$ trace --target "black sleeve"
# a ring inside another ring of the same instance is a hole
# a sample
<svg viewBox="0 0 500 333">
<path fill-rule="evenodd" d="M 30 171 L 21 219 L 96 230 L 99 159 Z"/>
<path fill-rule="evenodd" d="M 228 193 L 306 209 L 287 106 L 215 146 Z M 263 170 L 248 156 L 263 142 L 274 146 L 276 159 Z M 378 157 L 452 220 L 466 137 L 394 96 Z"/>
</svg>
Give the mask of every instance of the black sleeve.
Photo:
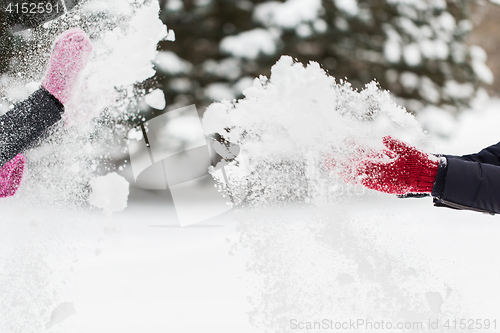
<svg viewBox="0 0 500 333">
<path fill-rule="evenodd" d="M 42 87 L 29 96 L 26 100 L 17 104 L 5 114 L 0 117 L 0 168 L 41 137 L 47 129 L 59 121 L 64 110 L 64 105 L 45 89 Z"/>
<path fill-rule="evenodd" d="M 478 152 L 480 153 L 461 156 L 460 158 L 464 160 L 483 163 L 495 165 L 500 166 L 500 142 L 496 144 L 488 147 Z"/>
<path fill-rule="evenodd" d="M 436 206 L 444 206 L 459 209 L 465 209 L 494 214 L 500 212 L 500 147 L 498 144 L 482 150 L 477 154 L 461 156 L 455 156 L 445 155 L 446 160 L 443 160 L 440 164 L 432 192 Z"/>
</svg>

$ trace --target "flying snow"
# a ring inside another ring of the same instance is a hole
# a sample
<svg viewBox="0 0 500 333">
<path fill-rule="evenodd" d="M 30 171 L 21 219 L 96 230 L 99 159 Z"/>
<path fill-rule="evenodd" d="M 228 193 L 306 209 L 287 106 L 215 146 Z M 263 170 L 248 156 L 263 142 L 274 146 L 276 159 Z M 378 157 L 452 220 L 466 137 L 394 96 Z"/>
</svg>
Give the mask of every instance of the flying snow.
<svg viewBox="0 0 500 333">
<path fill-rule="evenodd" d="M 225 145 L 239 145 L 240 152 L 237 157 L 229 156 L 213 170 L 213 175 L 229 193 L 235 204 L 257 205 L 266 203 L 307 202 L 329 199 L 336 200 L 345 195 L 346 185 L 339 182 L 333 173 L 324 167 L 325 159 L 347 160 L 358 151 L 359 147 L 382 148 L 381 137 L 387 135 L 397 137 L 413 145 L 422 146 L 426 140 L 419 124 L 413 116 L 395 103 L 387 91 L 381 90 L 375 82 L 369 83 L 363 91 L 355 91 L 348 82 L 337 82 L 334 77 L 330 76 L 316 63 L 312 62 L 306 66 L 294 62 L 291 57 L 284 56 L 272 67 L 270 79 L 262 76 L 254 80 L 253 86 L 244 90 L 245 98 L 236 102 L 224 101 L 209 106 L 203 118 L 204 129 L 207 135 L 216 133 L 222 137 Z M 225 173 L 217 172 L 223 166 Z"/>
</svg>

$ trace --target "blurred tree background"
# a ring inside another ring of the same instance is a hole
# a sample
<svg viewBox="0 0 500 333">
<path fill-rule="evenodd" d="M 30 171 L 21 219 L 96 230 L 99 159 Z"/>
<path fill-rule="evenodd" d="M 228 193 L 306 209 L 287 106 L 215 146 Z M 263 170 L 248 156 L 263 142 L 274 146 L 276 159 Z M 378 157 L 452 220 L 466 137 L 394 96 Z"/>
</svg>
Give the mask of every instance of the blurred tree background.
<svg viewBox="0 0 500 333">
<path fill-rule="evenodd" d="M 496 54 L 498 46 L 496 40 L 500 26 L 496 19 L 500 13 L 500 7 L 493 4 L 496 0 L 310 0 L 146 0 L 160 2 L 160 18 L 176 34 L 158 44 L 159 53 L 155 61 L 156 76 L 135 85 L 138 97 L 155 88 L 163 89 L 168 107 L 164 110 L 143 107 L 140 118 L 132 117 L 130 124 L 137 125 L 138 119 L 149 119 L 161 113 L 195 103 L 201 113 L 212 101 L 242 97 L 242 92 L 259 75 L 269 76 L 271 66 L 285 53 L 304 63 L 315 61 L 337 79 L 346 79 L 356 88 L 361 89 L 367 83 L 375 79 L 396 97 L 398 103 L 417 114 L 427 108 L 436 106 L 450 114 L 456 114 L 468 107 L 485 86 L 491 93 L 500 90 L 500 83 L 493 84 L 494 73 L 500 72 L 500 64 L 494 56 L 487 59 L 486 54 Z M 4 5 L 0 13 L 0 74 L 6 71 L 9 64 L 23 48 L 23 34 L 10 32 Z M 87 1 L 66 0 L 73 6 Z"/>
<path fill-rule="evenodd" d="M 195 103 L 200 110 L 215 100 L 238 98 L 244 88 L 250 85 L 253 78 L 270 74 L 270 69 L 283 53 L 289 55 L 304 63 L 315 61 L 337 79 L 346 79 L 359 89 L 374 79 L 396 96 L 399 104 L 416 113 L 431 105 L 455 114 L 468 107 L 482 87 L 493 83 L 493 74 L 485 64 L 486 54 L 482 48 L 471 44 L 468 39 L 475 25 L 481 23 L 476 14 L 493 5 L 485 1 L 469 0 L 417 0 L 413 1 L 391 0 L 287 0 L 277 1 L 255 0 L 160 0 L 161 18 L 176 35 L 176 42 L 160 41 L 156 64 L 158 72 L 154 80 L 164 90 L 169 110 Z M 475 37 L 474 42 L 480 44 L 479 38 Z"/>
</svg>

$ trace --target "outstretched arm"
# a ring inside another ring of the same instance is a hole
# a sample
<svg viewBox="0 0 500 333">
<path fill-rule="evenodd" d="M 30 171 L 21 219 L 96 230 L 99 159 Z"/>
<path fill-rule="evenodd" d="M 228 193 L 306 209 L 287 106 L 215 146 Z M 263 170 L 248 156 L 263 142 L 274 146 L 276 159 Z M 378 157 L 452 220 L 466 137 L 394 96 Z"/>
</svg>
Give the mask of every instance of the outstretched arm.
<svg viewBox="0 0 500 333">
<path fill-rule="evenodd" d="M 347 168 L 353 174 L 349 177 L 343 177 L 343 181 L 358 183 L 375 190 L 393 194 L 404 195 L 418 193 L 431 194 L 434 198 L 435 205 L 459 209 L 465 209 L 494 214 L 500 212 L 500 144 L 489 147 L 476 154 L 461 156 L 446 155 L 438 159 L 434 156 L 422 152 L 396 139 L 384 136 L 383 140 L 386 147 L 386 158 L 367 156 Z"/>
<path fill-rule="evenodd" d="M 64 109 L 63 103 L 67 103 L 71 99 L 79 74 L 88 61 L 92 48 L 89 38 L 81 29 L 70 29 L 61 34 L 56 40 L 51 55 L 47 71 L 42 81 L 42 87 L 31 95 L 28 99 L 20 103 L 0 117 L 0 168 L 36 141 L 53 125 L 60 120 Z"/>
<path fill-rule="evenodd" d="M 85 66 L 89 58 L 92 47 L 90 41 L 84 32 L 79 29 L 70 29 L 59 36 L 54 45 L 47 72 L 42 81 L 42 87 L 31 95 L 24 101 L 16 105 L 4 115 L 0 116 L 0 198 L 14 195 L 19 187 L 23 175 L 25 160 L 20 153 L 35 142 L 53 125 L 60 120 L 64 109 L 63 103 L 67 102 L 71 99 L 78 75 Z"/>
<path fill-rule="evenodd" d="M 479 153 L 475 154 L 464 155 L 458 158 L 466 161 L 470 161 L 483 163 L 495 165 L 500 166 L 500 142 L 494 145 L 493 145 L 481 150 Z"/>
<path fill-rule="evenodd" d="M 8 162 L 34 142 L 38 140 L 46 130 L 60 120 L 64 109 L 64 105 L 44 88 L 42 87 L 12 109 L 0 117 L 0 168 Z"/>
<path fill-rule="evenodd" d="M 460 209 L 467 209 L 490 213 L 500 213 L 500 143 L 486 148 L 475 154 L 461 156 L 445 155 L 446 162 L 440 164 L 432 192 L 436 206 L 445 206 Z"/>
</svg>

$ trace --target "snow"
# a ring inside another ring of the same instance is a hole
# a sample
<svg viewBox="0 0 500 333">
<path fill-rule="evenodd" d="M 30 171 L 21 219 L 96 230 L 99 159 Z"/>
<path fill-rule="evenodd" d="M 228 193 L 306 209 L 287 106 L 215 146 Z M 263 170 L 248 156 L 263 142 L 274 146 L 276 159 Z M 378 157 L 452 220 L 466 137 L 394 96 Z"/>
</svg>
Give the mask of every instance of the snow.
<svg viewBox="0 0 500 333">
<path fill-rule="evenodd" d="M 356 16 L 359 14 L 360 10 L 358 5 L 357 0 L 334 0 L 335 5 L 339 10 L 343 11 L 349 15 L 352 16 Z"/>
<path fill-rule="evenodd" d="M 294 63 L 292 59 L 284 56 L 272 67 L 270 79 L 263 77 L 254 80 L 253 86 L 243 91 L 245 98 L 235 103 L 228 102 L 214 103 L 207 108 L 203 118 L 204 130 L 207 135 L 217 133 L 228 141 L 239 146 L 241 150 L 239 158 L 223 167 L 230 181 L 220 180 L 231 194 L 234 201 L 257 205 L 277 202 L 326 200 L 328 196 L 321 192 L 327 186 L 337 186 L 335 179 L 324 170 L 324 157 L 332 153 L 337 161 L 348 158 L 355 150 L 347 142 L 354 141 L 363 146 L 380 147 L 382 135 L 392 134 L 420 146 L 426 140 L 417 121 L 402 108 L 397 106 L 387 92 L 379 90 L 375 83 L 368 84 L 362 92 L 353 91 L 348 83 L 336 83 L 335 79 L 324 72 L 317 63 L 312 62 L 305 67 L 300 63 Z M 342 195 L 333 191 L 329 200 Z M 239 172 L 242 167 L 253 174 Z M 257 194 L 254 196 L 246 196 L 247 192 Z"/>
<path fill-rule="evenodd" d="M 47 332 L 66 333 L 89 332 L 99 333 L 120 332 L 126 333 L 149 332 L 231 332 L 254 333 L 246 313 L 252 309 L 247 299 L 249 286 L 245 281 L 245 257 L 231 254 L 231 248 L 238 236 L 234 222 L 229 214 L 189 227 L 180 228 L 171 200 L 157 197 L 141 190 L 127 210 L 108 217 L 97 212 L 56 210 L 51 207 L 27 210 L 16 202 L 7 199 L 0 202 L 2 232 L 0 236 L 0 260 L 2 271 L 0 282 L 2 297 L 0 304 L 0 332 Z"/>
<path fill-rule="evenodd" d="M 231 100 L 235 98 L 234 92 L 233 91 L 229 85 L 230 84 L 224 83 L 213 83 L 209 85 L 208 85 L 205 90 L 205 95 L 210 99 L 214 101 L 216 101 Z"/>
<path fill-rule="evenodd" d="M 135 13 L 130 14 L 127 26 L 114 28 L 111 32 L 105 30 L 101 40 L 92 40 L 94 48 L 94 55 L 89 62 L 86 72 L 91 73 L 90 81 L 93 85 L 104 86 L 105 82 L 110 87 L 131 84 L 145 79 L 155 74 L 151 61 L 157 53 L 156 48 L 157 42 L 167 36 L 167 29 L 158 17 L 159 6 L 156 2 L 152 2 L 140 8 Z M 115 11 L 121 12 L 124 8 L 128 8 L 132 6 L 113 5 L 113 11 L 109 14 L 113 15 Z M 97 1 L 90 1 L 81 9 L 84 14 Z M 101 0 L 101 2 L 111 5 L 112 1 Z M 124 14 L 128 14 L 131 9 L 127 9 Z M 136 50 L 142 50 L 138 54 Z"/>
<path fill-rule="evenodd" d="M 475 92 L 472 83 L 459 83 L 453 80 L 448 80 L 450 81 L 446 81 L 444 86 L 443 91 L 447 96 L 457 99 L 468 98 L 473 96 Z"/>
<path fill-rule="evenodd" d="M 449 138 L 453 133 L 456 129 L 457 120 L 448 112 L 440 108 L 433 106 L 429 106 L 419 111 L 417 118 L 422 125 L 424 129 L 436 136 L 444 138 Z"/>
<path fill-rule="evenodd" d="M 160 89 L 156 89 L 145 95 L 145 102 L 151 107 L 159 110 L 163 110 L 166 106 L 165 96 L 163 91 Z"/>
<path fill-rule="evenodd" d="M 388 26 L 384 26 L 384 29 L 387 35 L 387 38 L 384 45 L 384 58 L 391 63 L 396 63 L 400 61 L 401 55 L 402 53 L 400 41 L 401 41 L 401 37 L 395 30 Z"/>
<path fill-rule="evenodd" d="M 387 40 L 384 46 L 384 55 L 387 60 L 391 63 L 396 63 L 400 61 L 401 55 L 401 48 L 399 42 L 394 40 Z"/>
<path fill-rule="evenodd" d="M 445 11 L 438 17 L 438 19 L 440 22 L 442 29 L 449 32 L 453 32 L 456 27 L 456 23 L 455 19 L 450 13 Z"/>
<path fill-rule="evenodd" d="M 487 55 L 485 51 L 479 46 L 475 45 L 470 48 L 470 52 L 472 59 L 472 67 L 474 71 L 480 80 L 488 84 L 492 84 L 494 80 L 493 74 L 486 64 L 484 63 L 487 59 Z"/>
<path fill-rule="evenodd" d="M 207 74 L 211 74 L 218 77 L 226 78 L 229 80 L 233 80 L 238 79 L 241 75 L 241 62 L 237 59 L 231 58 L 227 58 L 219 61 L 216 61 L 212 59 L 208 60 L 203 63 L 203 69 Z"/>
<path fill-rule="evenodd" d="M 92 206 L 103 209 L 106 214 L 110 214 L 124 210 L 127 206 L 129 191 L 129 183 L 121 176 L 116 173 L 110 173 L 106 175 L 97 177 L 91 180 L 90 184 L 92 191 L 88 201 Z"/>
<path fill-rule="evenodd" d="M 327 30 L 328 29 L 328 25 L 325 21 L 321 19 L 318 19 L 314 21 L 313 24 L 314 29 L 319 33 L 325 33 Z"/>
<path fill-rule="evenodd" d="M 434 104 L 436 104 L 440 101 L 441 97 L 441 94 L 438 86 L 429 78 L 425 76 L 421 78 L 419 91 L 420 89 L 420 95 L 426 100 Z"/>
<path fill-rule="evenodd" d="M 165 3 L 167 11 L 178 11 L 182 10 L 184 6 L 182 0 L 172 0 Z"/>
<path fill-rule="evenodd" d="M 443 41 L 438 39 L 436 40 L 424 39 L 419 42 L 421 51 L 424 57 L 431 59 L 440 59 L 445 60 L 449 55 L 449 49 L 448 44 Z"/>
<path fill-rule="evenodd" d="M 159 51 L 156 56 L 153 63 L 156 65 L 159 70 L 165 73 L 174 74 L 172 75 L 181 74 L 188 74 L 192 69 L 192 65 L 188 62 L 184 60 L 177 56 L 174 52 L 168 51 Z"/>
<path fill-rule="evenodd" d="M 416 73 L 405 71 L 400 74 L 400 81 L 402 85 L 406 90 L 410 92 L 417 88 L 420 80 L 418 75 Z"/>
<path fill-rule="evenodd" d="M 171 29 L 169 29 L 168 32 L 167 37 L 165 37 L 165 40 L 168 41 L 174 42 L 176 39 L 175 31 Z"/>
<path fill-rule="evenodd" d="M 156 55 L 158 42 L 167 36 L 167 29 L 158 16 L 159 6 L 157 1 L 146 2 L 142 1 L 119 3 L 113 0 L 95 0 L 83 3 L 76 9 L 56 19 L 46 26 L 33 30 L 27 48 L 37 52 L 27 52 L 17 59 L 0 81 L 0 89 L 7 94 L 6 99 L 14 101 L 24 99 L 35 86 L 29 82 L 39 82 L 43 76 L 49 57 L 53 41 L 59 33 L 73 26 L 81 26 L 81 22 L 85 21 L 83 28 L 91 38 L 93 49 L 88 65 L 82 73 L 79 84 L 72 102 L 65 105 L 64 122 L 55 126 L 49 140 L 44 140 L 41 144 L 25 153 L 27 160 L 27 172 L 18 193 L 21 200 L 28 205 L 33 204 L 67 206 L 79 206 L 88 204 L 89 191 L 88 184 L 96 176 L 98 167 L 112 155 L 122 155 L 121 147 L 116 148 L 114 135 L 122 131 L 121 135 L 126 135 L 126 127 L 120 124 L 125 114 L 129 112 L 133 104 L 139 99 L 132 85 L 151 77 L 155 72 L 152 62 Z"/>
<path fill-rule="evenodd" d="M 110 148 L 96 145 L 99 135 L 111 139 L 106 130 L 91 123 L 64 129 L 64 134 L 28 153 L 28 173 L 17 197 L 0 200 L 0 332 L 122 333 L 151 332 L 288 332 L 292 318 L 312 322 L 322 317 L 345 322 L 355 317 L 396 322 L 453 318 L 496 319 L 500 302 L 497 217 L 433 207 L 430 199 L 401 199 L 341 183 L 323 168 L 324 157 L 329 154 L 341 159 L 357 152 L 347 146 L 354 140 L 367 147 L 381 148 L 380 136 L 390 134 L 433 153 L 470 154 L 498 141 L 499 99 L 454 117 L 440 109 L 427 108 L 419 113 L 418 122 L 372 82 L 361 92 L 352 91 L 348 83 L 335 81 L 314 62 L 305 67 L 285 56 L 273 67 L 270 78 L 243 78 L 233 85 L 214 85 L 208 93 L 217 99 L 231 99 L 244 90 L 245 100 L 212 104 L 204 119 L 206 135 L 216 132 L 242 148 L 237 159 L 211 171 L 222 183 L 221 167 L 225 167 L 234 201 L 242 198 L 249 186 L 258 194 L 247 198 L 254 208 L 239 208 L 196 225 L 181 228 L 169 191 L 130 190 L 124 179 L 114 173 L 91 180 L 101 156 Z M 137 7 L 141 2 L 88 1 L 85 12 L 104 12 L 126 25 L 95 31 L 95 66 L 87 72 L 81 90 L 91 98 L 83 103 L 91 109 L 74 109 L 93 116 L 116 101 L 112 85 L 128 86 L 149 76 L 157 42 L 166 35 L 157 16 L 156 0 L 145 7 Z M 267 23 L 285 28 L 293 22 L 315 22 L 317 1 L 292 1 L 269 3 Z M 200 142 L 199 117 L 173 116 L 161 136 L 180 150 L 186 142 Z M 419 89 L 430 102 L 440 101 L 441 92 L 428 77 L 388 71 L 387 75 L 401 82 L 406 89 Z M 108 216 L 94 210 L 57 210 L 54 203 L 85 197 L 90 189 L 93 204 L 115 214 Z M 161 52 L 154 63 L 160 71 L 182 75 L 193 69 L 183 60 Z M 445 39 L 435 39 L 420 30 L 433 45 L 414 44 L 425 57 L 445 57 Z M 230 44 L 229 53 L 266 54 L 252 36 Z M 389 35 L 384 54 L 389 62 L 400 62 L 403 45 L 397 35 Z M 448 80 L 443 90 L 443 97 L 459 98 L 470 93 L 470 85 Z M 9 97 L 23 98 L 37 78 L 27 76 L 14 85 Z M 492 79 L 484 67 L 485 55 L 473 47 L 474 68 L 486 83 Z M 410 6 L 446 7 L 445 1 L 392 0 Z M 208 189 L 195 179 L 200 196 L 212 208 L 215 204 L 202 194 Z M 169 82 L 178 89 L 190 89 L 182 77 Z M 168 10 L 180 10 L 184 2 L 171 0 L 166 3 Z M 142 140 L 142 130 L 129 131 L 130 140 Z M 444 17 L 438 22 L 443 30 L 451 29 L 451 21 Z M 467 53 L 451 46 L 453 58 L 460 59 Z M 140 59 L 112 54 L 114 47 Z M 157 93 L 151 99 L 156 106 L 165 99 Z M 220 74 L 225 65 L 216 64 L 209 69 Z M 416 55 L 403 48 L 405 62 Z M 119 114 L 127 108 L 113 107 L 110 112 Z M 136 12 L 140 19 L 129 25 Z M 432 134 L 431 138 L 423 134 L 422 127 Z M 10 87 L 11 78 L 1 83 Z M 31 38 L 45 40 L 35 33 Z M 135 53 L 137 47 L 148 51 Z"/>
<path fill-rule="evenodd" d="M 421 64 L 421 56 L 420 49 L 418 45 L 419 44 L 412 43 L 414 44 L 409 44 L 404 46 L 403 51 L 403 57 L 405 61 L 409 66 L 413 67 L 417 66 Z"/>
<path fill-rule="evenodd" d="M 317 19 L 322 8 L 321 0 L 288 0 L 284 2 L 272 1 L 264 2 L 256 6 L 254 10 L 254 20 L 263 24 L 266 26 L 275 26 L 287 29 L 293 29 L 301 23 L 308 22 L 312 22 Z M 352 3 L 349 7 L 345 7 L 351 10 L 353 9 Z M 348 2 L 354 2 L 357 0 L 349 0 Z"/>
<path fill-rule="evenodd" d="M 261 28 L 257 28 L 252 30 L 246 31 L 234 36 L 226 36 L 220 43 L 221 51 L 231 55 L 235 57 L 249 59 L 256 59 L 260 54 L 271 55 L 276 52 L 276 35 L 269 31 Z"/>
<path fill-rule="evenodd" d="M 472 67 L 478 78 L 483 82 L 487 84 L 492 84 L 494 81 L 494 77 L 492 72 L 486 64 L 482 62 L 476 61 L 472 62 Z"/>
</svg>

